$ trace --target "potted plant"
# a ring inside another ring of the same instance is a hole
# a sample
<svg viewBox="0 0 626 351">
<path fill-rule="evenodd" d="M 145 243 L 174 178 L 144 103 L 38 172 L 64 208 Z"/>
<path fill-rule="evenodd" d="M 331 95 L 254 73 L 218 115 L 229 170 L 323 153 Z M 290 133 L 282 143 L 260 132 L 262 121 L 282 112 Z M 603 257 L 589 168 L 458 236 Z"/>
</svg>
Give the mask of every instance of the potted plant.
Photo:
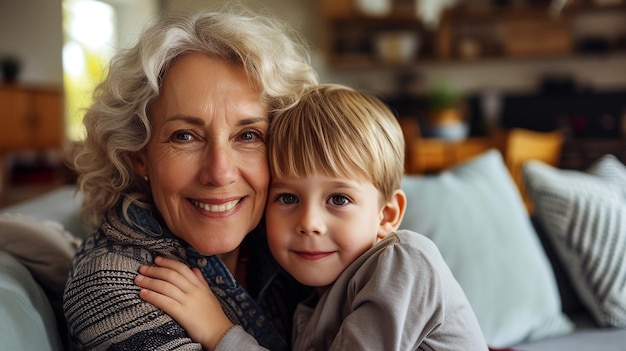
<svg viewBox="0 0 626 351">
<path fill-rule="evenodd" d="M 22 66 L 21 62 L 17 57 L 13 56 L 5 56 L 0 59 L 0 70 L 2 73 L 3 79 L 5 82 L 12 83 L 16 81 L 21 71 Z"/>
<path fill-rule="evenodd" d="M 452 87 L 444 83 L 439 83 L 427 92 L 426 98 L 427 106 L 427 133 L 432 137 L 455 140 L 464 139 L 468 133 L 468 127 L 465 119 L 463 95 Z"/>
</svg>

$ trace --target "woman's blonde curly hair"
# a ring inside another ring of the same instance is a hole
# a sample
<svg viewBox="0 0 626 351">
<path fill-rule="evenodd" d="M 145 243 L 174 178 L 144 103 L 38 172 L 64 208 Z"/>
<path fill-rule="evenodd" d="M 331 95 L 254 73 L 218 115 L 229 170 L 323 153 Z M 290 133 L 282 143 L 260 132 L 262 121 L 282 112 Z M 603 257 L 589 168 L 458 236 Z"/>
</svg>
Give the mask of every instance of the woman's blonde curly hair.
<svg viewBox="0 0 626 351">
<path fill-rule="evenodd" d="M 134 202 L 142 206 L 150 206 L 144 201 L 150 198 L 150 188 L 134 171 L 132 159 L 134 154 L 146 147 L 151 137 L 152 127 L 148 112 L 150 104 L 158 97 L 161 81 L 174 59 L 185 53 L 197 52 L 220 57 L 243 65 L 252 84 L 261 88 L 263 101 L 267 104 L 270 115 L 293 104 L 307 87 L 317 84 L 317 75 L 310 65 L 307 48 L 304 41 L 281 22 L 270 17 L 253 14 L 244 9 L 200 13 L 188 15 L 180 14 L 169 15 L 145 30 L 135 46 L 116 55 L 111 61 L 106 79 L 95 89 L 93 105 L 86 111 L 84 119 L 87 135 L 85 140 L 74 145 L 70 153 L 70 164 L 78 175 L 78 185 L 85 199 L 82 212 L 83 219 L 92 226 L 100 225 L 105 214 L 120 201 L 124 200 L 124 209 Z"/>
</svg>

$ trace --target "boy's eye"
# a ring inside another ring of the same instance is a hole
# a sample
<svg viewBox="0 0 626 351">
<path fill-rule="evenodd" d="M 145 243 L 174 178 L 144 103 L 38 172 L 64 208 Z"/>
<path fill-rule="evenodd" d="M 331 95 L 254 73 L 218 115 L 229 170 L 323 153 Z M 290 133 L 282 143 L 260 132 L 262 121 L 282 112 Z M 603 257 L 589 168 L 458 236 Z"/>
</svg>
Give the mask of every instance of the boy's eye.
<svg viewBox="0 0 626 351">
<path fill-rule="evenodd" d="M 282 194 L 277 197 L 277 201 L 278 201 L 283 204 L 288 205 L 294 204 L 298 202 L 298 200 L 296 196 L 295 195 L 286 193 L 287 194 Z"/>
<path fill-rule="evenodd" d="M 332 205 L 337 206 L 342 206 L 347 205 L 350 201 L 347 196 L 341 195 L 333 195 L 329 198 L 328 202 Z"/>
</svg>

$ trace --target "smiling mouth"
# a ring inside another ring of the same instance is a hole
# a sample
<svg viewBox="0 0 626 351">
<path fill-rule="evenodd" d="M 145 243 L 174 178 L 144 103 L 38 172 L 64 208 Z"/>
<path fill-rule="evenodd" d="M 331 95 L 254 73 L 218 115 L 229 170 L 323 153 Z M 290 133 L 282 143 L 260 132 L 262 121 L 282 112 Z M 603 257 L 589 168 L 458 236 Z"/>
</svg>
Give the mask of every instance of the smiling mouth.
<svg viewBox="0 0 626 351">
<path fill-rule="evenodd" d="M 208 212 L 217 213 L 227 212 L 231 210 L 238 204 L 240 200 L 235 200 L 222 204 L 209 204 L 200 202 L 196 200 L 191 200 L 192 204 L 197 207 Z"/>
<path fill-rule="evenodd" d="M 331 252 L 313 252 L 297 251 L 296 254 L 303 259 L 307 260 L 312 261 L 320 260 L 329 256 L 333 253 Z"/>
</svg>

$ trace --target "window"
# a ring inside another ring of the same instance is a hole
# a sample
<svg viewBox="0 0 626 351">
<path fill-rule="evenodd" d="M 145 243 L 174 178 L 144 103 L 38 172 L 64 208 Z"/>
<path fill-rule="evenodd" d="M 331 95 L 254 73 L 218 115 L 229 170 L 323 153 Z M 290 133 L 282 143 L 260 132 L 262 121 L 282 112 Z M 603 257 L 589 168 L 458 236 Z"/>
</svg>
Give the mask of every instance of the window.
<svg viewBox="0 0 626 351">
<path fill-rule="evenodd" d="M 97 84 L 104 78 L 107 64 L 114 53 L 115 41 L 115 13 L 112 6 L 104 2 L 93 0 L 63 0 L 63 17 L 64 35 L 63 60 L 65 101 L 66 129 L 67 136 L 70 141 L 80 140 L 84 135 L 82 120 L 84 109 L 90 105 L 93 91 Z"/>
<path fill-rule="evenodd" d="M 63 58 L 66 128 L 66 135 L 70 142 L 79 140 L 84 137 L 84 130 L 82 120 L 85 110 L 92 102 L 93 90 L 105 76 L 108 63 L 118 48 L 134 43 L 143 26 L 148 24 L 149 20 L 155 18 L 159 11 L 158 0 L 63 0 L 63 23 L 64 39 Z"/>
</svg>

